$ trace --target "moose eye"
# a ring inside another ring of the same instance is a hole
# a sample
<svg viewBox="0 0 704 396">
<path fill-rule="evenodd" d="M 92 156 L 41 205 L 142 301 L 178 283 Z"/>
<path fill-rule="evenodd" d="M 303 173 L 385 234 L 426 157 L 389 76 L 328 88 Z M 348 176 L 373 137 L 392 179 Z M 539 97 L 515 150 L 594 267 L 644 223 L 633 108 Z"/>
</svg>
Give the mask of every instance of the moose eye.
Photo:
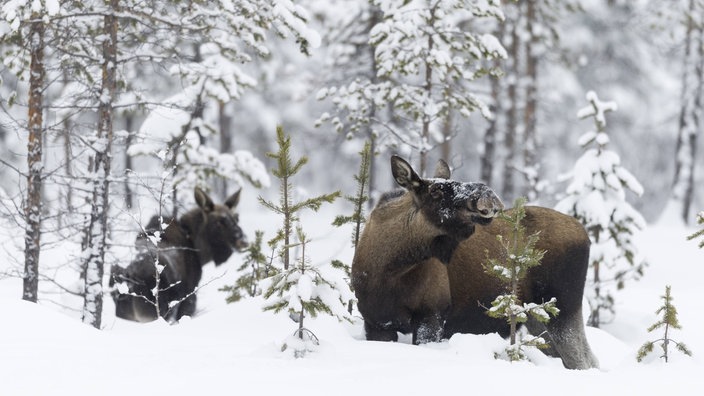
<svg viewBox="0 0 704 396">
<path fill-rule="evenodd" d="M 432 185 L 430 188 L 430 191 L 429 191 L 432 198 L 437 199 L 441 198 L 442 196 L 442 189 L 440 186 L 436 185 Z"/>
</svg>

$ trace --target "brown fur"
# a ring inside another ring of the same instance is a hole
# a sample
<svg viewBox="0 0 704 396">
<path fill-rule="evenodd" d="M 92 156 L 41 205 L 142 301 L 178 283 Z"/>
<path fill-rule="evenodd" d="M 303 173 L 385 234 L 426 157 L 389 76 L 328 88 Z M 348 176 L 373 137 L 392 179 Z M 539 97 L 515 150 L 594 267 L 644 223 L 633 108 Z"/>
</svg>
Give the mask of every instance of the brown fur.
<svg viewBox="0 0 704 396">
<path fill-rule="evenodd" d="M 462 183 L 446 180 L 450 173 L 446 163 L 441 162 L 436 170 L 436 179 L 421 179 L 406 162 L 398 157 L 391 157 L 392 171 L 397 182 L 408 191 L 404 194 L 387 194 L 372 212 L 359 241 L 352 266 L 352 284 L 358 299 L 358 308 L 364 317 L 367 339 L 397 341 L 397 332 L 412 333 L 414 343 L 437 341 L 442 338 L 444 319 L 450 307 L 450 292 L 447 271 L 445 267 L 458 243 L 473 233 L 476 225 L 486 223 L 503 206 L 492 191 L 481 183 Z"/>
<path fill-rule="evenodd" d="M 439 231 L 425 222 L 424 217 L 417 211 L 408 211 L 412 204 L 412 197 L 408 193 L 400 198 L 379 206 L 372 213 L 360 238 L 353 266 L 353 286 L 358 296 L 364 295 L 368 298 L 359 298 L 359 311 L 369 313 L 365 318 L 367 325 L 367 333 L 381 340 L 397 340 L 396 330 L 406 333 L 411 333 L 415 323 L 438 320 L 437 313 L 444 314 L 450 307 L 449 281 L 446 268 L 438 259 L 430 257 L 430 252 L 424 252 L 413 247 L 420 245 L 429 245 Z M 409 266 L 402 261 L 410 256 L 417 264 Z M 394 243 L 401 240 L 405 241 L 404 245 Z M 385 239 L 376 238 L 380 234 L 384 234 Z M 373 253 L 369 257 L 365 257 L 365 252 Z"/>
<path fill-rule="evenodd" d="M 419 178 L 406 162 L 394 156 L 391 168 L 398 183 L 407 190 L 404 194 L 387 194 L 372 212 L 358 243 L 352 267 L 352 284 L 358 299 L 359 312 L 364 316 L 367 340 L 397 341 L 397 332 L 413 333 L 413 343 L 435 341 L 456 333 L 482 333 L 497 332 L 506 336 L 508 329 L 506 322 L 486 316 L 486 309 L 494 298 L 504 292 L 504 287 L 495 279 L 485 273 L 481 264 L 487 260 L 487 249 L 492 258 L 501 251 L 495 235 L 509 233 L 504 221 L 489 222 L 494 213 L 503 207 L 499 199 L 486 186 Z M 585 337 L 581 308 L 589 251 L 589 240 L 583 228 L 575 219 L 546 208 L 528 207 L 524 223 L 529 233 L 541 231 L 537 248 L 547 251 L 541 265 L 531 270 L 520 288 L 522 301 L 540 303 L 556 296 L 561 314 L 546 326 L 532 320 L 526 323 L 530 332 L 537 335 L 546 331 L 551 347 L 546 353 L 561 357 L 567 368 L 589 368 L 598 366 Z M 474 193 L 452 196 L 452 191 L 461 191 L 470 188 Z M 435 173 L 449 178 L 449 168 Z M 439 186 L 450 195 L 436 195 Z M 483 214 L 467 216 L 466 211 Z M 447 183 L 452 183 L 453 188 L 446 189 Z"/>
<path fill-rule="evenodd" d="M 540 265 L 531 269 L 519 288 L 519 298 L 524 302 L 541 303 L 555 297 L 561 313 L 549 322 L 547 327 L 535 321 L 528 322 L 528 329 L 535 336 L 547 331 L 546 338 L 552 347 L 546 351 L 551 355 L 561 357 L 566 368 L 585 368 L 599 367 L 586 339 L 582 314 L 582 299 L 588 264 L 590 241 L 582 225 L 574 218 L 547 208 L 528 206 L 526 210 L 526 217 L 523 222 L 528 234 L 541 232 L 536 248 L 547 251 Z M 489 317 L 486 313 L 486 308 L 496 296 L 503 292 L 503 286 L 492 276 L 485 273 L 481 264 L 487 261 L 487 252 L 493 258 L 502 250 L 496 238 L 499 234 L 507 236 L 510 231 L 505 221 L 495 221 L 484 227 L 478 227 L 474 235 L 459 245 L 452 258 L 448 267 L 452 300 L 452 308 L 447 318 L 444 335 L 448 337 L 455 333 L 470 333 L 477 334 L 497 332 L 504 336 L 508 335 L 508 327 L 505 321 Z"/>
</svg>

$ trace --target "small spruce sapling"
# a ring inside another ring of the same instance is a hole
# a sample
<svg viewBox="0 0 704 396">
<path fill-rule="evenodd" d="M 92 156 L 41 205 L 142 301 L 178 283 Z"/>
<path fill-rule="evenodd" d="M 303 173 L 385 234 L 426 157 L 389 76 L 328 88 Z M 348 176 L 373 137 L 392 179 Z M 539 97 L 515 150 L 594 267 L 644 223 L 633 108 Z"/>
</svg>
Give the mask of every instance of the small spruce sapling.
<svg viewBox="0 0 704 396">
<path fill-rule="evenodd" d="M 371 154 L 371 145 L 369 141 L 366 141 L 364 147 L 359 153 L 361 160 L 359 171 L 354 177 L 357 183 L 357 192 L 355 196 L 345 196 L 345 199 L 353 204 L 354 212 L 349 216 L 340 215 L 335 218 L 333 225 L 340 227 L 346 224 L 354 224 L 354 230 L 352 236 L 352 244 L 356 248 L 361 231 L 362 225 L 364 222 L 364 205 L 369 199 L 367 191 L 369 177 Z"/>
<path fill-rule="evenodd" d="M 297 160 L 294 165 L 290 155 L 291 141 L 290 136 L 286 136 L 281 126 L 277 126 L 277 143 L 279 150 L 275 153 L 267 153 L 268 157 L 276 160 L 278 167 L 272 170 L 272 174 L 280 180 L 280 196 L 278 205 L 259 196 L 258 201 L 265 207 L 283 216 L 283 226 L 268 243 L 272 248 L 283 241 L 282 256 L 283 266 L 285 270 L 289 268 L 290 262 L 290 252 L 291 238 L 294 234 L 293 225 L 299 221 L 298 214 L 301 210 L 307 208 L 317 212 L 324 203 L 331 203 L 341 195 L 340 191 L 311 198 L 295 203 L 293 201 L 293 187 L 290 179 L 307 163 L 308 158 L 304 156 Z"/>
<path fill-rule="evenodd" d="M 704 236 L 704 228 L 702 228 L 702 229 L 687 237 L 688 240 L 694 240 L 692 239 L 702 238 L 702 239 L 699 243 L 699 248 L 704 248 Z M 700 226 L 704 226 L 704 211 L 698 213 L 697 217 L 697 221 Z"/>
<path fill-rule="evenodd" d="M 308 317 L 314 318 L 321 312 L 334 316 L 341 320 L 350 320 L 341 297 L 346 293 L 341 293 L 339 281 L 327 271 L 332 267 L 312 265 L 307 254 L 307 248 L 310 241 L 298 224 L 296 230 L 296 236 L 299 241 L 290 247 L 300 247 L 300 256 L 288 269 L 282 271 L 271 278 L 271 282 L 264 295 L 267 300 L 264 310 L 272 310 L 276 313 L 286 310 L 291 317 L 295 317 L 299 326 L 292 336 L 287 338 L 282 346 L 282 351 L 291 350 L 296 358 L 304 357 L 306 353 L 314 351 L 319 342 L 315 334 L 304 326 L 304 320 Z"/>
<path fill-rule="evenodd" d="M 520 223 L 525 217 L 525 198 L 519 198 L 514 203 L 514 210 L 509 214 L 503 212 L 499 215 L 499 219 L 508 222 L 511 228 L 510 234 L 505 238 L 501 235 L 497 235 L 497 239 L 503 248 L 500 257 L 489 258 L 486 250 L 488 260 L 484 264 L 485 271 L 499 279 L 506 287 L 506 293 L 497 297 L 493 302 L 487 313 L 490 317 L 506 319 L 510 327 L 510 344 L 506 349 L 506 355 L 510 361 L 526 360 L 524 347 L 531 347 L 544 348 L 548 346 L 546 341 L 541 336 L 519 339 L 517 332 L 518 324 L 526 322 L 530 316 L 542 323 L 547 323 L 550 319 L 550 315 L 555 316 L 559 313 L 555 298 L 541 304 L 529 303 L 522 303 L 518 296 L 520 283 L 531 267 L 539 266 L 546 251 L 537 250 L 535 246 L 539 238 L 539 232 L 525 236 L 525 227 Z"/>
<path fill-rule="evenodd" d="M 667 285 L 665 295 L 661 296 L 663 300 L 663 305 L 656 311 L 656 315 L 662 313 L 662 318 L 657 322 L 648 328 L 648 332 L 652 332 L 656 329 L 664 327 L 664 334 L 662 338 L 644 343 L 638 351 L 637 356 L 637 361 L 641 362 L 648 354 L 652 352 L 656 343 L 660 343 L 663 351 L 661 357 L 668 363 L 669 355 L 669 349 L 670 343 L 674 344 L 676 349 L 688 356 L 692 356 L 692 352 L 687 347 L 684 343 L 677 342 L 670 338 L 670 329 L 681 329 L 677 315 L 677 311 L 672 303 L 671 286 Z"/>
<path fill-rule="evenodd" d="M 245 252 L 246 254 L 242 264 L 238 269 L 241 274 L 233 286 L 225 286 L 219 290 L 230 294 L 225 299 L 229 303 L 237 302 L 246 296 L 253 297 L 261 294 L 261 290 L 258 283 L 267 276 L 267 258 L 262 251 L 263 231 L 256 230 L 255 235 L 255 240 L 247 248 Z"/>
<path fill-rule="evenodd" d="M 369 181 L 369 177 L 371 158 L 371 144 L 367 140 L 363 148 L 359 153 L 361 160 L 359 171 L 354 177 L 357 182 L 357 191 L 355 196 L 345 196 L 345 199 L 353 204 L 354 210 L 351 216 L 340 215 L 335 218 L 333 225 L 339 227 L 351 223 L 354 227 L 352 235 L 352 246 L 356 249 L 363 223 L 365 222 L 364 215 L 364 204 L 369 201 L 367 189 Z M 350 265 L 334 259 L 332 265 L 343 270 L 349 279 L 351 276 L 351 269 Z M 348 302 L 348 312 L 352 313 L 353 307 L 353 301 Z"/>
<path fill-rule="evenodd" d="M 310 241 L 304 233 L 297 213 L 305 208 L 317 211 L 323 203 L 331 203 L 340 195 L 339 191 L 298 202 L 293 202 L 291 177 L 296 174 L 307 161 L 306 156 L 294 162 L 290 158 L 291 137 L 284 135 L 283 128 L 277 127 L 278 152 L 267 155 L 277 160 L 278 168 L 273 170 L 274 176 L 278 178 L 281 184 L 279 206 L 260 197 L 260 202 L 269 209 L 284 216 L 283 226 L 269 242 L 273 250 L 278 250 L 282 268 L 275 268 L 273 275 L 263 281 L 262 287 L 265 300 L 264 310 L 285 311 L 298 322 L 299 327 L 295 333 L 285 341 L 281 351 L 292 350 L 295 357 L 302 357 L 308 352 L 312 351 L 317 343 L 317 337 L 303 326 L 305 317 L 316 317 L 318 313 L 322 312 L 335 316 L 340 320 L 349 320 L 349 315 L 344 304 L 352 298 L 352 294 L 347 284 L 334 266 L 325 264 L 315 265 L 311 264 L 307 248 Z M 292 259 L 291 251 L 295 248 L 299 248 L 300 256 Z M 292 233 L 296 225 L 296 234 Z M 293 243 L 294 237 L 298 241 Z"/>
</svg>

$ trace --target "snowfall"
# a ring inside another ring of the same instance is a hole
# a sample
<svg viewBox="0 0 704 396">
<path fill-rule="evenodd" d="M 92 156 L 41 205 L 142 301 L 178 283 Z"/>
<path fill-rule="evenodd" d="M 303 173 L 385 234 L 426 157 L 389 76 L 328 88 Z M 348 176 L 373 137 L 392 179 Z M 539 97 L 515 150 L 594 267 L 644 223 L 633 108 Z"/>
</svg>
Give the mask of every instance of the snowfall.
<svg viewBox="0 0 704 396">
<path fill-rule="evenodd" d="M 704 275 L 704 251 L 685 239 L 694 229 L 662 221 L 650 225 L 637 238 L 637 245 L 649 264 L 641 280 L 627 283 L 616 295 L 616 315 L 613 321 L 600 329 L 586 328 L 589 342 L 602 367 L 584 371 L 566 370 L 558 359 L 550 358 L 537 351 L 529 353 L 530 361 L 513 363 L 493 357 L 507 345 L 498 335 L 457 335 L 443 342 L 414 346 L 406 336 L 396 343 L 366 342 L 359 315 L 353 323 L 341 323 L 329 316 L 306 320 L 305 325 L 321 340 L 317 350 L 300 359 L 281 351 L 282 342 L 299 326 L 283 313 L 263 312 L 260 297 L 227 304 L 221 286 L 234 284 L 243 256 L 235 253 L 228 262 L 218 267 L 208 263 L 198 295 L 198 315 L 171 326 L 162 321 L 142 325 L 115 318 L 113 301 L 106 295 L 102 330 L 98 330 L 81 323 L 78 314 L 61 306 L 73 304 L 66 296 L 45 294 L 38 305 L 20 300 L 22 282 L 16 278 L 0 279 L 0 395 L 178 395 L 222 393 L 268 395 L 405 395 L 459 394 L 502 395 L 565 395 L 648 394 L 687 395 L 704 394 L 704 303 L 701 292 Z M 351 263 L 350 228 L 334 228 L 330 223 L 341 207 L 330 207 L 302 216 L 302 224 L 312 241 L 308 248 L 313 260 L 323 262 L 335 258 Z M 667 284 L 671 286 L 682 329 L 670 333 L 671 338 L 685 343 L 693 352 L 692 358 L 672 349 L 668 364 L 661 359 L 659 346 L 641 363 L 636 362 L 636 352 L 644 342 L 662 337 L 660 330 L 648 334 L 647 328 L 660 318 L 655 314 Z M 262 229 L 269 238 L 280 223 L 279 219 L 259 208 L 254 191 L 244 196 L 240 211 L 241 225 L 252 240 L 255 230 Z M 41 254 L 44 260 L 53 260 L 68 254 L 59 243 Z M 0 273 L 10 265 L 7 260 L 1 260 Z M 13 249 L 3 242 L 3 253 Z"/>
</svg>

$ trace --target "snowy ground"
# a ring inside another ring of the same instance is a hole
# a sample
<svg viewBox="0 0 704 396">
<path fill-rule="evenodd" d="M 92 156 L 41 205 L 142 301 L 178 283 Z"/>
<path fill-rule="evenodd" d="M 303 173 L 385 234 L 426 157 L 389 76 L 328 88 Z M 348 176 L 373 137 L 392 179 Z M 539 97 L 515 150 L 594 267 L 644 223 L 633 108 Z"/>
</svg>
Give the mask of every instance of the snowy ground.
<svg viewBox="0 0 704 396">
<path fill-rule="evenodd" d="M 199 316 L 171 327 L 161 322 L 143 325 L 114 318 L 112 301 L 106 301 L 103 331 L 94 330 L 49 302 L 36 305 L 20 301 L 21 283 L 15 279 L 0 280 L 0 395 L 78 395 L 169 394 L 178 395 L 220 393 L 275 395 L 427 395 L 437 393 L 496 395 L 512 394 L 539 395 L 660 394 L 701 394 L 704 389 L 704 321 L 701 283 L 704 278 L 704 252 L 684 238 L 693 231 L 678 226 L 652 226 L 638 238 L 638 245 L 651 263 L 641 281 L 629 284 L 618 296 L 618 317 L 602 330 L 587 328 L 588 339 L 601 364 L 601 370 L 573 371 L 564 369 L 559 360 L 545 357 L 539 352 L 531 354 L 533 362 L 517 363 L 495 360 L 493 354 L 505 345 L 497 335 L 459 335 L 441 343 L 422 346 L 409 345 L 407 338 L 398 343 L 365 342 L 360 323 L 342 324 L 328 317 L 308 321 L 307 326 L 322 340 L 318 351 L 300 360 L 280 352 L 280 342 L 297 328 L 287 316 L 260 311 L 261 300 L 251 299 L 228 305 L 218 287 L 233 283 L 241 256 L 237 255 L 221 267 L 207 266 L 203 281 L 212 281 L 199 292 Z M 657 337 L 645 331 L 657 318 L 654 312 L 667 285 L 671 285 L 683 329 L 671 335 L 687 344 L 694 353 L 692 359 L 674 351 L 667 365 L 655 354 L 645 363 L 636 363 L 635 353 L 643 341 Z M 304 228 L 317 241 L 309 249 L 316 252 L 314 260 L 329 260 L 332 256 L 350 262 L 349 229 L 335 229 L 329 225 L 334 213 L 330 210 L 304 217 Z M 241 216 L 245 231 L 252 237 L 255 229 L 273 230 L 279 221 L 260 211 L 253 217 L 254 200 L 251 196 Z"/>
</svg>

